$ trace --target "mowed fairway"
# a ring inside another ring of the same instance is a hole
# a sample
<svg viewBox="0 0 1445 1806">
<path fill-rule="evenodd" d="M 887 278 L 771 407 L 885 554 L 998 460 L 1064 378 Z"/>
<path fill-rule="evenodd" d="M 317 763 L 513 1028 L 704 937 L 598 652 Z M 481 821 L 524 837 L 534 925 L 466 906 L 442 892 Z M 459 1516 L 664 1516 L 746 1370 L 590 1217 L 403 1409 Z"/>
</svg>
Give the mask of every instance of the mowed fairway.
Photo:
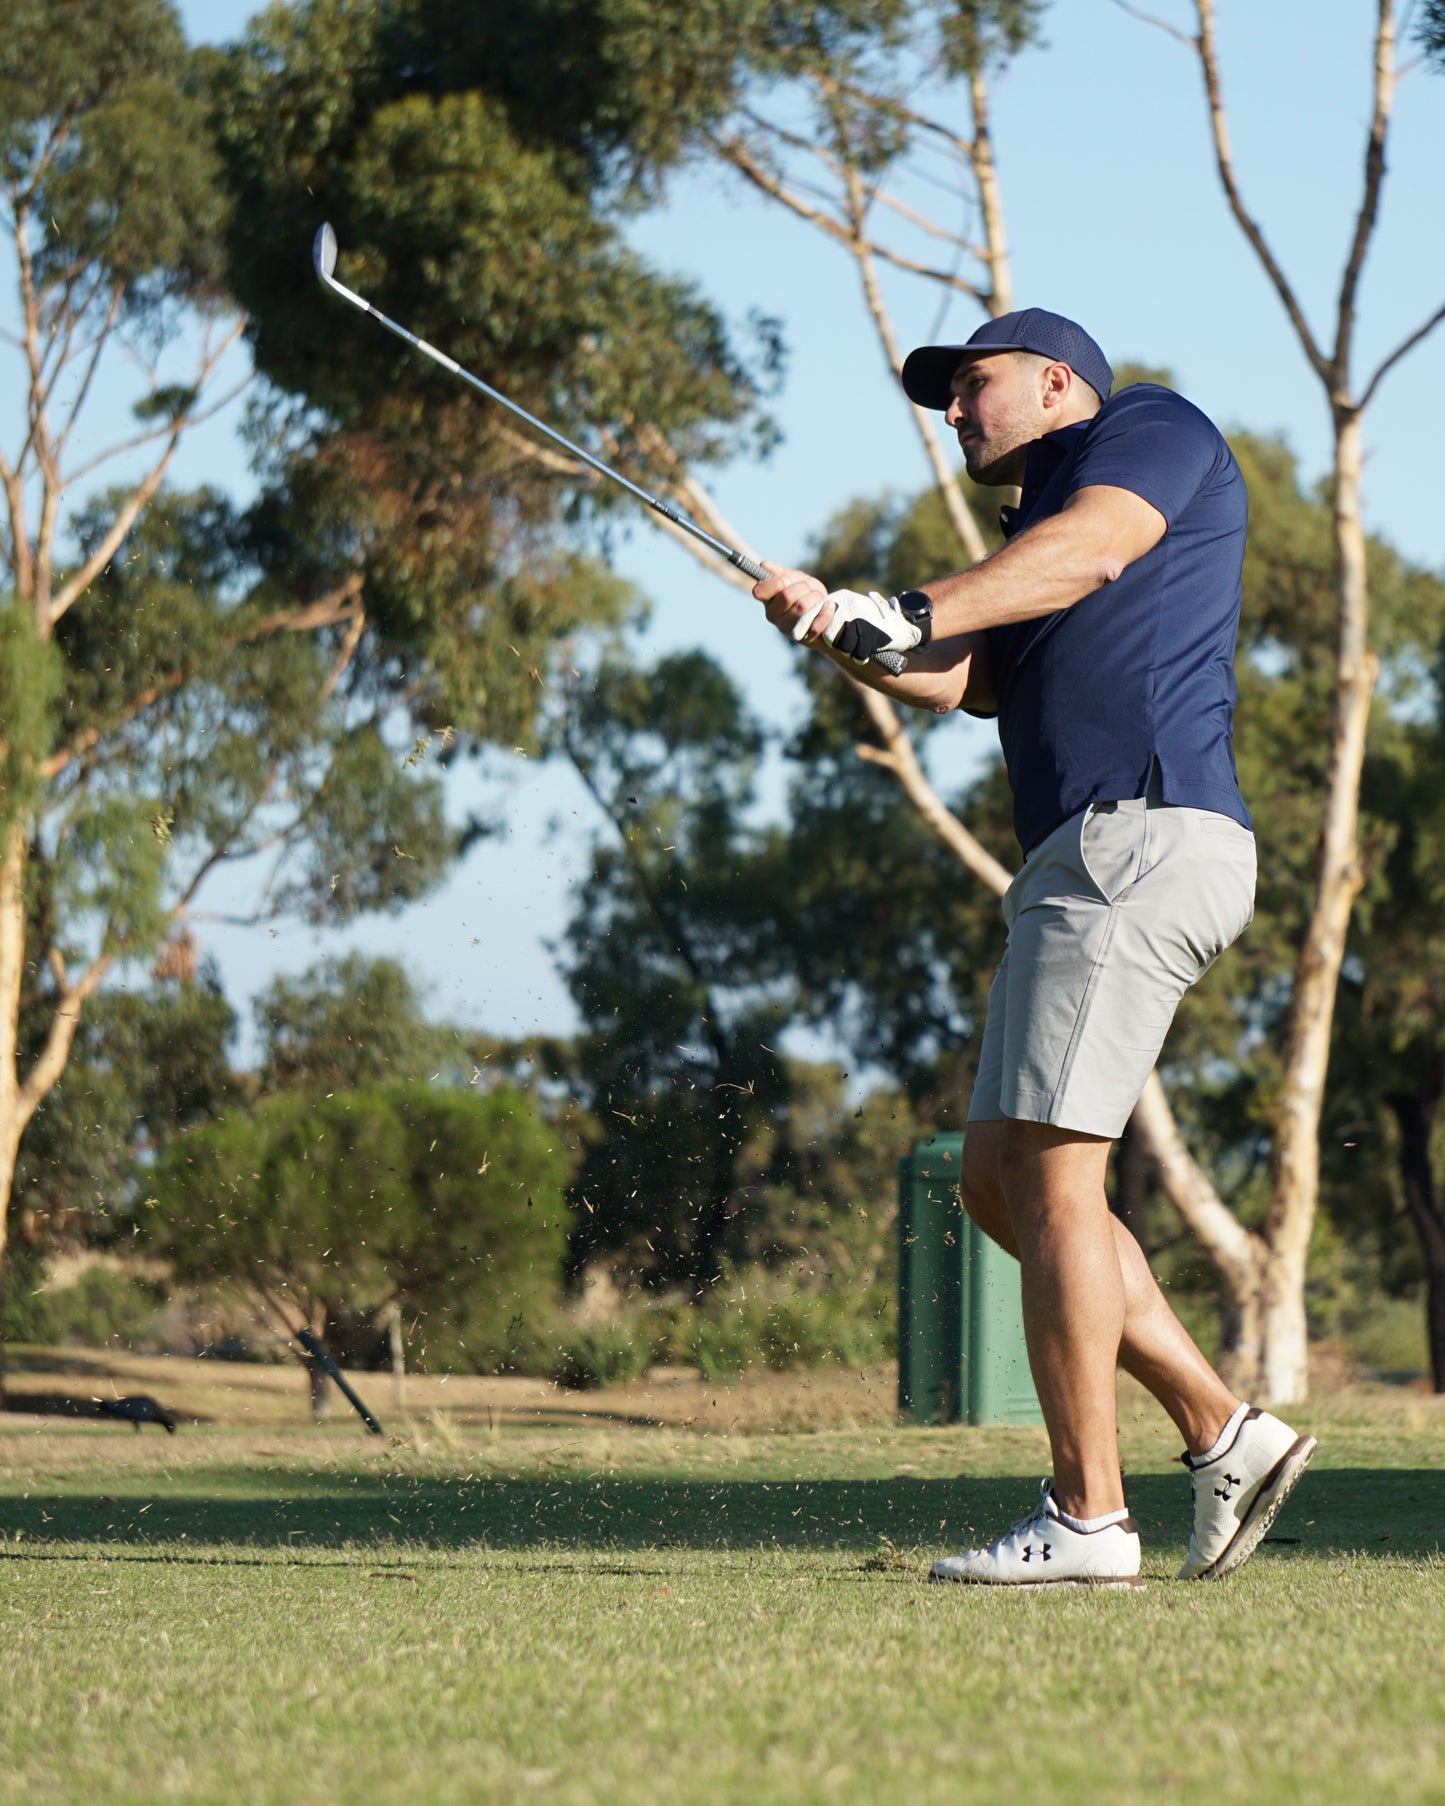
<svg viewBox="0 0 1445 1806">
<path fill-rule="evenodd" d="M 382 1445 L 351 1430 L 184 1428 L 175 1436 L 0 1418 L 1 1799 L 6 1801 L 565 1802 L 1049 1801 L 1445 1801 L 1445 1414 L 1432 1399 L 1384 1392 L 1343 1394 L 1297 1415 L 1323 1439 L 1319 1458 L 1270 1542 L 1236 1580 L 1214 1586 L 1175 1584 L 1189 1499 L 1172 1434 L 1151 1409 L 1126 1410 L 1131 1501 L 1148 1534 L 1143 1593 L 997 1593 L 925 1585 L 930 1557 L 998 1529 L 1030 1505 L 1045 1461 L 1037 1432 L 900 1430 L 876 1424 L 781 1434 L 590 1424 L 486 1431 L 436 1417 Z"/>
</svg>

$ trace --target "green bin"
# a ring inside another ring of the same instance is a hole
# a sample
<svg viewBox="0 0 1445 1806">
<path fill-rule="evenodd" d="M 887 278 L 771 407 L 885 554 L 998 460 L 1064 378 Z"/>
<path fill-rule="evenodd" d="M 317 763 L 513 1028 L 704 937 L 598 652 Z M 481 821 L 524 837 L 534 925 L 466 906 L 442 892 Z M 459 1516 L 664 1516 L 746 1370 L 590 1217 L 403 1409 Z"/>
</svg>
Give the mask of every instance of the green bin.
<svg viewBox="0 0 1445 1806">
<path fill-rule="evenodd" d="M 918 1424 L 1040 1424 L 1042 1416 L 1029 1371 L 1022 1321 L 1018 1264 L 979 1230 L 963 1211 L 958 1190 L 963 1135 L 950 1132 L 917 1145 L 900 1163 L 899 1254 L 899 1412 Z"/>
</svg>

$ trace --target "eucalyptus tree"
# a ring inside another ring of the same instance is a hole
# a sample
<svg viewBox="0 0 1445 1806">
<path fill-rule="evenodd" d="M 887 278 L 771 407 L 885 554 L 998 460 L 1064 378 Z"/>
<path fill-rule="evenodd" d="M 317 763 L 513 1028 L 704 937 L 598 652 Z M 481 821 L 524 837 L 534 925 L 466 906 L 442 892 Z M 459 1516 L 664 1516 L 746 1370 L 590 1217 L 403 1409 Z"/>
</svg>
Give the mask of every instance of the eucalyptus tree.
<svg viewBox="0 0 1445 1806">
<path fill-rule="evenodd" d="M 1394 0 L 1374 0 L 1360 11 L 1373 15 L 1368 70 L 1369 111 L 1358 192 L 1339 284 L 1323 330 L 1315 324 L 1304 292 L 1247 203 L 1233 150 L 1224 88 L 1215 0 L 1192 0 L 1192 30 L 1125 5 L 1180 41 L 1195 62 L 1204 92 L 1212 156 L 1227 206 L 1282 308 L 1308 365 L 1319 383 L 1331 426 L 1333 453 L 1330 485 L 1334 567 L 1333 720 L 1316 824 L 1317 847 L 1310 879 L 1312 901 L 1295 962 L 1284 1034 L 1286 1055 L 1271 1122 L 1271 1180 L 1256 1289 L 1261 1323 L 1260 1390 L 1268 1397 L 1288 1402 L 1303 1395 L 1308 1379 L 1303 1283 L 1321 1172 L 1319 1138 L 1335 1002 L 1353 907 L 1369 875 L 1360 833 L 1360 789 L 1380 660 L 1373 633 L 1371 584 L 1362 506 L 1365 418 L 1384 380 L 1445 318 L 1445 305 L 1433 298 L 1421 304 L 1421 320 L 1370 368 L 1362 366 L 1358 351 L 1361 287 L 1385 192 L 1390 127 L 1399 83 L 1400 12 Z M 1439 16 L 1425 19 L 1427 35 Z"/>
<path fill-rule="evenodd" d="M 0 612 L 0 777 L 0 1234 L 22 1133 L 64 1070 L 82 1013 L 118 962 L 144 960 L 197 909 L 208 879 L 249 859 L 258 862 L 241 920 L 291 913 L 328 923 L 422 895 L 465 841 L 441 810 L 440 766 L 484 740 L 526 745 L 560 645 L 580 628 L 621 618 L 632 598 L 578 542 L 595 511 L 587 485 L 329 305 L 309 277 L 306 246 L 320 216 L 334 216 L 369 287 L 399 313 L 628 461 L 644 411 L 704 463 L 759 426 L 757 383 L 707 302 L 628 252 L 617 222 L 652 191 L 681 145 L 680 124 L 713 104 L 716 32 L 676 41 L 647 29 L 636 6 L 501 9 L 325 0 L 265 11 L 237 47 L 189 54 L 169 0 L 16 0 L 0 40 L 0 178 L 17 288 L 12 343 L 22 377 L 0 468 L 10 591 Z M 256 368 L 248 430 L 261 494 L 245 511 L 214 494 L 167 491 L 186 433 L 222 403 L 242 332 Z M 80 429 L 114 362 L 139 357 L 144 375 L 110 475 Z M 565 44 L 567 107 L 558 108 L 558 42 Z"/>
<path fill-rule="evenodd" d="M 123 952 L 153 945 L 166 920 L 159 887 L 164 847 L 146 819 L 160 822 L 165 805 L 149 785 L 80 780 L 105 734 L 135 719 L 134 692 L 156 681 L 142 675 L 115 719 L 124 680 L 100 657 L 77 695 L 67 643 L 97 638 L 93 596 L 170 473 L 188 433 L 228 400 L 232 347 L 243 325 L 223 285 L 226 192 L 174 9 L 164 0 L 15 0 L 0 36 L 0 204 L 11 293 L 2 328 L 13 374 L 0 446 L 0 551 L 9 585 L 0 605 L 0 1241 L 22 1132 L 66 1065 L 82 1009 Z M 94 425 L 98 393 L 136 370 L 131 425 L 107 434 Z M 75 517 L 78 498 L 89 500 L 83 528 Z"/>
<path fill-rule="evenodd" d="M 751 826 L 757 768 L 765 737 L 729 678 L 699 653 L 665 658 L 649 671 L 606 665 L 578 695 L 558 726 L 559 741 L 610 827 L 597 846 L 568 931 L 568 982 L 585 1025 L 568 1058 L 570 1083 L 593 1120 L 576 1185 L 575 1265 L 597 1251 L 620 1252 L 650 1280 L 706 1287 L 744 1240 L 743 1176 L 787 1098 L 786 1064 L 777 1045 L 790 1005 L 779 935 L 778 836 Z"/>
</svg>

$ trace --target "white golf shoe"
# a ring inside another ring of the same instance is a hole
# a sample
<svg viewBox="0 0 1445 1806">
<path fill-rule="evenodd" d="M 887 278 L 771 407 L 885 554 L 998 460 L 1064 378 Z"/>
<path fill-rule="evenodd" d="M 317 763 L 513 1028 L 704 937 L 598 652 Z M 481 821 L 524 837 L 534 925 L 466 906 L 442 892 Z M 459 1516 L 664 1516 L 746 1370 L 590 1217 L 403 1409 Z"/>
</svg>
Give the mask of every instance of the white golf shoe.
<svg viewBox="0 0 1445 1806">
<path fill-rule="evenodd" d="M 1043 1480 L 1040 1505 L 986 1550 L 973 1550 L 935 1562 L 930 1572 L 930 1581 L 1017 1586 L 1070 1585 L 1123 1588 L 1140 1588 L 1140 1542 L 1136 1521 L 1130 1516 L 1093 1531 L 1081 1532 L 1062 1522 L 1047 1479 Z"/>
<path fill-rule="evenodd" d="M 1300 1435 L 1277 1418 L 1258 1408 L 1248 1409 L 1227 1449 L 1205 1462 L 1187 1454 L 1182 1458 L 1189 1469 L 1194 1498 L 1194 1528 L 1179 1579 L 1221 1579 L 1237 1569 L 1253 1553 L 1302 1474 L 1317 1446 L 1315 1439 Z"/>
</svg>

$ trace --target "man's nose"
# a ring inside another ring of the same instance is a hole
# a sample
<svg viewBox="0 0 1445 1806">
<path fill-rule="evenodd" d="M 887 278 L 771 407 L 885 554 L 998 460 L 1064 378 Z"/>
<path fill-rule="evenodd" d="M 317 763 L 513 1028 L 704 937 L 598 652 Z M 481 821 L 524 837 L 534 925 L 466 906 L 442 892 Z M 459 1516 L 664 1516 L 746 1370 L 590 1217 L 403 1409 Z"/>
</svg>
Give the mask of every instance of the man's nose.
<svg viewBox="0 0 1445 1806">
<path fill-rule="evenodd" d="M 952 428 L 957 428 L 961 422 L 963 417 L 960 399 L 955 396 L 950 402 L 945 414 L 945 423 Z"/>
</svg>

